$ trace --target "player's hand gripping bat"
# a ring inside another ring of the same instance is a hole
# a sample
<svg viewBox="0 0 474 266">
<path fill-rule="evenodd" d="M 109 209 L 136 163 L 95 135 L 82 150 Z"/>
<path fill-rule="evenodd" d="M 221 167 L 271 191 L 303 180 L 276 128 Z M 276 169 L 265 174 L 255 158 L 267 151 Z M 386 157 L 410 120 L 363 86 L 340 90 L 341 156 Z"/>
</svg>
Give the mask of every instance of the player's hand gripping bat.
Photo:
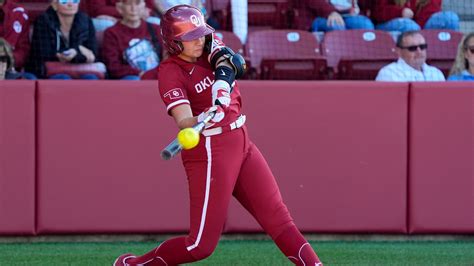
<svg viewBox="0 0 474 266">
<path fill-rule="evenodd" d="M 164 160 L 169 160 L 171 159 L 179 153 L 183 148 L 179 141 L 178 142 L 178 138 L 175 138 L 172 142 L 165 147 L 161 152 L 161 158 Z M 204 118 L 204 120 L 198 123 L 191 127 L 197 132 L 200 133 L 204 130 L 206 123 L 207 123 L 212 120 L 213 117 L 215 116 L 216 112 L 210 112 L 208 116 Z"/>
</svg>

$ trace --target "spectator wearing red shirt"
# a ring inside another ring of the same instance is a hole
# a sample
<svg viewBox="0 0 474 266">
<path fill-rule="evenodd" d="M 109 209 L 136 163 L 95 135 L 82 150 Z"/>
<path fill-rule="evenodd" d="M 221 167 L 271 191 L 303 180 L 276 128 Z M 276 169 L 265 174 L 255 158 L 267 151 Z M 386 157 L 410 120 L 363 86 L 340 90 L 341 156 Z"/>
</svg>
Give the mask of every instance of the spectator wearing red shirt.
<svg viewBox="0 0 474 266">
<path fill-rule="evenodd" d="M 142 19 L 141 15 L 145 8 L 145 4 L 144 0 L 119 0 L 117 4 L 117 9 L 123 18 L 113 26 L 104 31 L 102 54 L 103 60 L 107 67 L 110 77 L 116 79 L 139 80 L 145 73 L 154 72 L 156 73 L 156 69 L 160 61 L 161 49 L 161 36 L 159 26 L 147 22 Z"/>
<path fill-rule="evenodd" d="M 377 24 L 375 28 L 388 31 L 398 31 L 403 32 L 423 29 L 444 29 L 459 30 L 459 18 L 457 14 L 451 11 L 441 11 L 442 0 L 377 0 L 372 15 Z"/>
<path fill-rule="evenodd" d="M 29 18 L 24 8 L 18 5 L 11 0 L 0 0 L 0 36 L 6 40 L 12 49 L 15 64 L 14 66 L 16 70 L 21 70 L 24 66 L 30 49 L 29 36 L 30 23 Z M 34 75 L 28 73 L 24 73 L 24 78 L 35 79 Z"/>
<path fill-rule="evenodd" d="M 121 19 L 121 16 L 116 5 L 121 0 L 83 0 L 82 6 L 86 11 L 93 19 L 94 26 L 96 29 L 96 31 L 103 31 L 109 27 L 113 26 L 118 21 Z M 150 22 L 155 24 L 159 24 L 160 19 L 152 15 L 153 12 L 154 2 L 153 0 L 146 0 L 146 7 L 140 17 Z M 140 0 L 136 0 L 137 3 Z"/>
</svg>

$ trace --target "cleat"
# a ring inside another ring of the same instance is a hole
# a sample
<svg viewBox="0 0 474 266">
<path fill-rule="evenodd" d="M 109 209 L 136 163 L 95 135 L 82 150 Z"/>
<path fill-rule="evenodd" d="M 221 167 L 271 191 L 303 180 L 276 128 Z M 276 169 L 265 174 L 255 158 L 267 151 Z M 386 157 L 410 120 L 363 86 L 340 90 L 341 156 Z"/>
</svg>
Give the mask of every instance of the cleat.
<svg viewBox="0 0 474 266">
<path fill-rule="evenodd" d="M 126 254 L 120 255 L 115 261 L 113 265 L 114 266 L 131 266 L 131 264 L 128 264 L 127 261 L 128 260 L 132 258 L 135 258 L 136 256 L 132 254 L 128 253 Z"/>
</svg>

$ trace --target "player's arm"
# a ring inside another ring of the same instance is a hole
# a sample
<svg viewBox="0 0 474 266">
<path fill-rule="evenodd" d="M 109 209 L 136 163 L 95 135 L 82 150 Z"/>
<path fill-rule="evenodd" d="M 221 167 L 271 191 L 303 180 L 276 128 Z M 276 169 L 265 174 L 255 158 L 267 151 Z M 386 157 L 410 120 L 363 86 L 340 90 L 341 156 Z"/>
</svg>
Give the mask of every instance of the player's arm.
<svg viewBox="0 0 474 266">
<path fill-rule="evenodd" d="M 197 118 L 193 117 L 191 109 L 189 105 L 187 104 L 182 104 L 173 108 L 170 112 L 174 119 L 178 127 L 178 128 L 182 129 L 184 128 L 191 127 L 195 124 L 197 123 Z"/>
<path fill-rule="evenodd" d="M 237 53 L 235 53 L 213 34 L 206 36 L 205 48 L 208 53 L 208 60 L 215 72 L 215 80 L 212 89 L 213 104 L 220 105 L 225 108 L 230 105 L 230 94 L 235 80 L 243 76 L 246 70 L 246 65 L 245 61 L 241 55 Z"/>
<path fill-rule="evenodd" d="M 246 70 L 246 64 L 244 58 L 240 54 L 236 53 L 231 49 L 224 44 L 215 34 L 211 34 L 206 37 L 206 49 L 208 53 L 208 60 L 212 67 L 216 70 L 221 67 L 226 67 L 230 68 L 234 73 L 234 77 L 238 79 L 244 75 Z"/>
<path fill-rule="evenodd" d="M 206 117 L 210 115 L 210 113 L 215 113 L 212 119 L 207 123 L 206 122 L 206 127 L 211 126 L 212 123 L 216 123 L 221 122 L 225 115 L 224 110 L 219 106 L 213 106 L 206 109 L 202 113 L 195 117 L 194 118 L 192 114 L 191 107 L 187 104 L 183 104 L 175 107 L 171 110 L 171 114 L 173 117 L 178 127 L 178 128 L 182 129 L 194 126 L 194 125 L 203 121 Z"/>
</svg>

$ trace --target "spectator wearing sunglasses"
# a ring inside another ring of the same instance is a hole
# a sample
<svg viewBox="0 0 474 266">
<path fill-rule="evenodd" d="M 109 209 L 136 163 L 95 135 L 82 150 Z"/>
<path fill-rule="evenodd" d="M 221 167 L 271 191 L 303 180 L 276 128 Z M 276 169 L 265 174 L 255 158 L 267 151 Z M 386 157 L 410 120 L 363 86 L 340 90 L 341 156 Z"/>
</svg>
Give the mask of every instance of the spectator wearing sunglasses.
<svg viewBox="0 0 474 266">
<path fill-rule="evenodd" d="M 451 70 L 448 80 L 451 81 L 474 81 L 474 32 L 467 34 L 459 44 L 456 59 Z"/>
<path fill-rule="evenodd" d="M 0 37 L 4 39 L 8 44 L 13 52 L 14 62 L 14 67 L 17 71 L 21 71 L 25 64 L 30 48 L 29 35 L 30 21 L 25 9 L 17 4 L 12 1 L 14 0 L 0 0 Z M 24 79 L 35 79 L 33 74 L 24 72 L 20 72 Z"/>
<path fill-rule="evenodd" d="M 49 61 L 76 63 L 90 63 L 95 62 L 97 51 L 97 42 L 92 21 L 85 13 L 78 11 L 79 0 L 53 0 L 50 7 L 42 14 L 37 19 L 34 25 L 34 29 L 32 39 L 32 46 L 28 64 L 26 65 L 26 69 L 41 78 L 46 78 L 46 70 L 45 63 Z M 71 77 L 65 74 L 58 74 L 48 78 L 63 79 L 70 79 Z M 83 79 L 97 79 L 97 75 L 87 74 L 81 77 Z"/>
<path fill-rule="evenodd" d="M 428 47 L 425 39 L 419 31 L 408 31 L 399 35 L 396 45 L 396 49 L 399 56 L 398 60 L 382 68 L 379 72 L 376 78 L 377 81 L 398 81 L 402 82 L 423 81 L 445 81 L 445 78 L 442 72 L 437 68 L 426 64 L 427 52 Z"/>
<path fill-rule="evenodd" d="M 372 13 L 372 17 L 376 22 L 376 29 L 388 31 L 397 31 L 401 32 L 418 30 L 423 29 L 444 29 L 459 30 L 459 17 L 455 12 L 442 10 L 442 0 L 377 0 Z"/>
</svg>

